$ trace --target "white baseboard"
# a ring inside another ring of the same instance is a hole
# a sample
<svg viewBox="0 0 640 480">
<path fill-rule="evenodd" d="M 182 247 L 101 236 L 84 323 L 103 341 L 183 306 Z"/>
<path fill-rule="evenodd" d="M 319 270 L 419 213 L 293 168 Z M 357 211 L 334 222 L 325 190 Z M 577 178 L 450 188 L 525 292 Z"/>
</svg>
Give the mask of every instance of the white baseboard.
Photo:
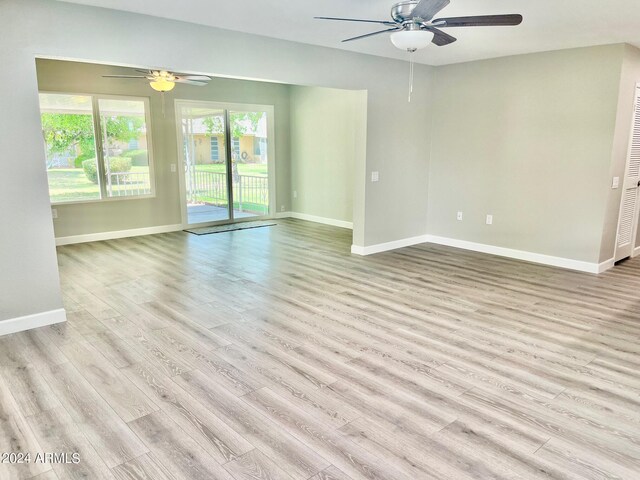
<svg viewBox="0 0 640 480">
<path fill-rule="evenodd" d="M 639 255 L 640 255 L 640 246 L 639 246 L 635 248 L 633 252 L 633 257 L 635 257 Z"/>
<path fill-rule="evenodd" d="M 590 273 L 601 273 L 613 267 L 613 259 L 607 261 L 600 264 L 587 262 L 524 251 L 466 241 L 431 235 L 424 235 L 365 247 L 352 245 L 352 253 L 360 255 L 369 255 L 406 247 L 423 243 L 431 243 L 478 252 L 521 260 L 546 265 Z"/>
<path fill-rule="evenodd" d="M 598 265 L 598 269 L 596 273 L 602 273 L 614 267 L 615 265 L 615 260 L 616 259 L 612 258 Z"/>
<path fill-rule="evenodd" d="M 276 218 L 293 218 L 339 227 L 353 230 L 353 223 L 345 221 L 311 215 L 297 212 L 281 212 L 276 214 Z"/>
<path fill-rule="evenodd" d="M 484 253 L 521 260 L 578 271 L 593 273 L 601 273 L 601 269 L 606 267 L 610 261 L 599 264 L 530 252 L 495 246 L 465 241 L 430 235 L 427 235 L 427 242 Z"/>
<path fill-rule="evenodd" d="M 32 329 L 64 322 L 67 320 L 65 309 L 58 309 L 45 312 L 20 317 L 6 320 L 0 321 L 0 336 L 6 335 Z"/>
<path fill-rule="evenodd" d="M 393 250 L 428 242 L 426 235 L 422 235 L 405 239 L 364 247 L 355 245 L 352 245 L 351 252 L 354 254 L 365 256 L 388 251 Z"/>
<path fill-rule="evenodd" d="M 109 240 L 155 234 L 168 233 L 182 230 L 183 226 L 179 224 L 177 225 L 170 225 L 133 229 L 127 230 L 80 235 L 56 238 L 56 245 L 58 246 L 81 243 Z"/>
</svg>

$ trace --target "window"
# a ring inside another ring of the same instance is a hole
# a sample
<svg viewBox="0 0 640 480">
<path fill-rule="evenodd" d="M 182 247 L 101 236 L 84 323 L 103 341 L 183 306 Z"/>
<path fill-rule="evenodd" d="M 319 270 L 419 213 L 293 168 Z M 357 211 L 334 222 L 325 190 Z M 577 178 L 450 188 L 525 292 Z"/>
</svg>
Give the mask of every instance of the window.
<svg viewBox="0 0 640 480">
<path fill-rule="evenodd" d="M 234 156 L 236 160 L 240 158 L 240 138 L 236 137 L 232 139 L 232 147 L 234 155 Z"/>
<path fill-rule="evenodd" d="M 41 94 L 40 99 L 42 127 L 46 146 L 46 157 L 50 196 L 52 203 L 71 201 L 99 200 L 101 196 L 100 178 L 97 174 L 98 170 L 92 101 L 90 96 L 55 95 Z"/>
<path fill-rule="evenodd" d="M 211 146 L 211 160 L 216 162 L 219 161 L 219 142 L 218 137 L 216 137 L 212 136 L 211 138 L 210 136 Z"/>
<path fill-rule="evenodd" d="M 101 97 L 98 101 L 99 118 L 105 183 L 107 196 L 112 197 L 151 195 L 151 190 L 149 157 L 147 150 L 130 156 L 127 152 L 128 143 L 134 139 L 139 144 L 146 140 L 147 133 L 145 113 L 145 102 L 141 100 L 106 99 Z"/>
<path fill-rule="evenodd" d="M 266 138 L 258 137 L 254 137 L 254 144 L 253 142 L 254 148 L 254 155 L 257 156 L 261 157 L 266 154 L 267 150 L 267 140 Z"/>
<path fill-rule="evenodd" d="M 152 166 L 149 155 L 148 122 L 148 99 L 125 97 L 114 98 L 101 96 L 40 93 L 40 104 L 43 132 L 45 143 L 50 196 L 52 203 L 96 201 L 121 197 L 134 197 L 153 195 Z"/>
</svg>

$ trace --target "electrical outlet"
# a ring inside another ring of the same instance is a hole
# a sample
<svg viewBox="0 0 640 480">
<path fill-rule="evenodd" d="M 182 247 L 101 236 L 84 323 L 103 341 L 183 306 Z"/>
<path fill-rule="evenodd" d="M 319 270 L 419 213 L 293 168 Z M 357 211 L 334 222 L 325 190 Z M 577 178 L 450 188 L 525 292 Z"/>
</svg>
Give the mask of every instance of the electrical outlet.
<svg viewBox="0 0 640 480">
<path fill-rule="evenodd" d="M 281 212 L 285 212 L 285 205 L 281 205 Z"/>
<path fill-rule="evenodd" d="M 458 213 L 457 211 L 457 219 L 458 221 L 462 221 L 463 219 L 463 212 L 459 211 Z"/>
<path fill-rule="evenodd" d="M 52 214 L 52 218 L 55 219 L 59 218 L 58 217 L 58 213 L 57 208 L 56 210 L 55 208 L 51 210 Z"/>
<path fill-rule="evenodd" d="M 493 215 L 487 215 L 486 218 L 486 224 L 488 225 L 492 225 L 493 223 Z"/>
<path fill-rule="evenodd" d="M 293 193 L 293 198 L 297 198 L 298 197 L 298 193 L 297 190 L 294 190 Z"/>
<path fill-rule="evenodd" d="M 377 171 L 373 171 L 371 175 L 371 181 L 374 182 L 379 182 L 379 172 Z"/>
<path fill-rule="evenodd" d="M 175 164 L 171 164 L 170 167 L 171 172 L 173 173 L 177 172 L 177 165 Z"/>
</svg>

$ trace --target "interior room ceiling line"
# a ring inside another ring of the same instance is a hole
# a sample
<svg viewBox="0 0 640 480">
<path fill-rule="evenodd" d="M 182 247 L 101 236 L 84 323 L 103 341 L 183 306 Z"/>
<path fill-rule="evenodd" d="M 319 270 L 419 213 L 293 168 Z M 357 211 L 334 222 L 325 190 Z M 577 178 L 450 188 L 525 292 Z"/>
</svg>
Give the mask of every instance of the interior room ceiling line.
<svg viewBox="0 0 640 480">
<path fill-rule="evenodd" d="M 640 47 L 640 3 L 636 0 L 618 0 L 612 9 L 610 3 L 599 0 L 538 0 L 534 2 L 523 0 L 482 0 L 451 0 L 437 15 L 442 18 L 452 18 L 516 13 L 524 16 L 526 22 L 517 29 L 459 28 L 454 35 L 458 40 L 444 49 L 432 47 L 416 52 L 415 62 L 436 66 L 506 56 L 590 46 L 626 43 Z M 373 0 L 366 2 L 354 0 L 325 0 L 321 2 L 283 2 L 279 0 L 246 0 L 241 3 L 204 0 L 184 0 L 180 2 L 161 0 L 150 2 L 143 0 L 60 0 L 66 3 L 75 3 L 187 22 L 250 34 L 386 57 L 407 60 L 405 52 L 397 50 L 384 35 L 375 36 L 364 42 L 339 42 L 350 37 L 371 33 L 371 24 L 354 25 L 339 21 L 320 29 L 313 17 L 322 16 L 391 20 L 388 14 L 392 2 L 385 0 Z M 260 18 L 261 22 L 246 22 L 248 11 L 254 17 Z"/>
</svg>

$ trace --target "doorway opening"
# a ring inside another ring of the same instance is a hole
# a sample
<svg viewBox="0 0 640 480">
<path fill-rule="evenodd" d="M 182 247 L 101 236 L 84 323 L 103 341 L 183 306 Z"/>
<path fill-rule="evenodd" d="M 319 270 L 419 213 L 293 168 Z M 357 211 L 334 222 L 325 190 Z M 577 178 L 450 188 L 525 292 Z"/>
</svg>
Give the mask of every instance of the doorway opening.
<svg viewBox="0 0 640 480">
<path fill-rule="evenodd" d="M 213 102 L 176 100 L 179 157 L 181 164 L 180 175 L 183 222 L 185 226 L 218 224 L 272 217 L 274 212 L 274 107 L 262 105 L 225 104 Z"/>
</svg>

